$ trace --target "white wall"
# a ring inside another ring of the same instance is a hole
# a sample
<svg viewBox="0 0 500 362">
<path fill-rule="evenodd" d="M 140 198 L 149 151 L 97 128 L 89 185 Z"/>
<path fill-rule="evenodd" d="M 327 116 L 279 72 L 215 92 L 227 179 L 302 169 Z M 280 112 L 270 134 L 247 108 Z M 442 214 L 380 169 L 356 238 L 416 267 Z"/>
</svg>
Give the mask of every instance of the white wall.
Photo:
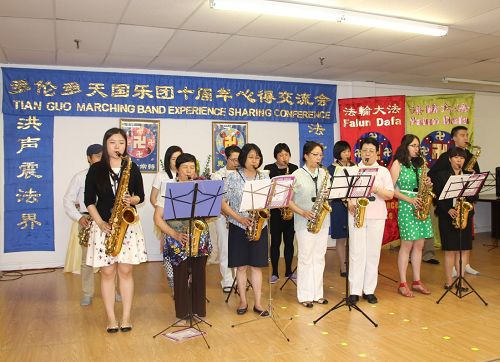
<svg viewBox="0 0 500 362">
<path fill-rule="evenodd" d="M 55 252 L 45 252 L 3 253 L 4 235 L 3 203 L 4 187 L 4 159 L 0 156 L 0 224 L 0 270 L 11 270 L 47 267 L 58 267 L 64 264 L 71 221 L 63 211 L 62 198 L 72 175 L 86 167 L 85 149 L 89 144 L 101 142 L 104 132 L 108 129 L 119 125 L 119 118 L 97 117 L 56 117 L 54 132 L 54 181 Z M 186 120 L 160 119 L 160 156 L 162 160 L 165 151 L 172 143 L 181 146 L 185 152 L 193 153 L 200 161 L 202 168 L 212 147 L 211 120 Z M 479 93 L 475 96 L 475 143 L 483 147 L 480 163 L 483 170 L 492 170 L 499 164 L 494 155 L 495 151 L 494 129 L 497 117 L 496 104 L 500 102 L 500 95 Z M 298 123 L 266 122 L 249 122 L 249 141 L 258 144 L 264 154 L 264 163 L 271 163 L 274 145 L 279 142 L 286 142 L 292 150 L 292 162 L 299 164 L 299 154 Z M 417 95 L 443 93 L 454 93 L 449 90 L 382 85 L 372 83 L 348 82 L 338 82 L 337 94 L 338 98 L 390 95 Z M 146 196 L 145 203 L 138 208 L 146 238 L 149 260 L 160 260 L 159 244 L 153 233 L 152 207 L 148 201 L 154 174 L 143 174 Z M 491 230 L 489 204 L 480 203 L 477 208 L 476 228 L 478 232 Z M 256 77 L 218 74 L 191 74 L 198 76 L 211 76 L 321 83 L 317 80 Z M 0 113 L 0 146 L 3 151 L 3 115 Z M 335 123 L 334 128 L 335 141 L 339 140 L 339 126 Z M 159 70 L 156 74 L 168 74 Z M 187 75 L 187 73 L 167 73 Z"/>
</svg>

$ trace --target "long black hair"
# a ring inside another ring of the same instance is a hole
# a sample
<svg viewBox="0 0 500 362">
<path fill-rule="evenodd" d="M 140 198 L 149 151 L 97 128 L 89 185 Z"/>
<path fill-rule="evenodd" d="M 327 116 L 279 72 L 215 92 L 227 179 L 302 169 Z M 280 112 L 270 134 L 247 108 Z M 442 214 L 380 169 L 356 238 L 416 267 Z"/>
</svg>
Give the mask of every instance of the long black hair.
<svg viewBox="0 0 500 362">
<path fill-rule="evenodd" d="M 173 175 L 170 169 L 170 160 L 173 154 L 177 152 L 181 152 L 182 155 L 183 151 L 179 146 L 173 145 L 166 150 L 164 157 L 164 169 L 167 174 L 171 180 L 173 177 Z"/>
<path fill-rule="evenodd" d="M 128 146 L 127 141 L 127 136 L 126 132 L 122 129 L 114 127 L 115 128 L 108 129 L 105 133 L 103 137 L 102 146 L 103 144 L 102 157 L 102 161 L 111 172 L 110 161 L 110 159 L 107 147 L 107 140 L 112 136 L 116 134 L 119 134 L 124 138 L 125 142 L 125 148 L 124 152 L 121 156 L 126 156 L 127 154 L 127 150 Z"/>
<path fill-rule="evenodd" d="M 411 167 L 412 163 L 416 167 L 420 167 L 424 161 L 418 156 L 414 158 L 410 159 L 410 154 L 408 148 L 413 141 L 417 139 L 420 146 L 420 139 L 416 135 L 412 134 L 407 134 L 402 137 L 400 145 L 396 151 L 394 156 L 394 160 L 398 160 L 400 164 L 401 164 L 407 167 Z"/>
</svg>

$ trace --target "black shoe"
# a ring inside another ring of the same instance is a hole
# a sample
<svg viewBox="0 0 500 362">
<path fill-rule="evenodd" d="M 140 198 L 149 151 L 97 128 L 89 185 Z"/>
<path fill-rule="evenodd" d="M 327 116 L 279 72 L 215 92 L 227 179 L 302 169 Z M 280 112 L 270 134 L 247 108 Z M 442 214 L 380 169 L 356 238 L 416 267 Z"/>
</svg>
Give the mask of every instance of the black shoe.
<svg viewBox="0 0 500 362">
<path fill-rule="evenodd" d="M 238 308 L 237 310 L 237 314 L 240 315 L 242 315 L 246 313 L 248 309 L 248 306 L 247 306 L 243 308 Z"/>
<path fill-rule="evenodd" d="M 465 293 L 469 291 L 469 288 L 465 287 L 461 287 L 460 289 L 457 283 L 455 286 L 458 292 L 459 290 L 463 293 Z"/>
<path fill-rule="evenodd" d="M 445 290 L 450 290 L 450 285 L 445 284 L 444 287 Z"/>
<path fill-rule="evenodd" d="M 132 325 L 128 325 L 130 326 L 124 326 L 120 327 L 120 331 L 123 332 L 128 332 L 132 330 Z"/>
<path fill-rule="evenodd" d="M 359 301 L 359 296 L 357 295 L 350 295 L 348 298 L 348 303 L 354 305 Z"/>
<path fill-rule="evenodd" d="M 346 278 L 347 276 L 347 272 L 342 272 L 341 270 L 340 275 L 340 276 Z"/>
<path fill-rule="evenodd" d="M 423 260 L 425 263 L 437 265 L 438 264 L 440 264 L 440 261 L 436 259 L 433 258 L 428 260 Z"/>
<path fill-rule="evenodd" d="M 377 297 L 373 294 L 365 294 L 364 293 L 363 298 L 369 302 L 367 303 L 374 304 L 379 303 Z"/>
<path fill-rule="evenodd" d="M 269 312 L 266 310 L 261 310 L 257 309 L 254 305 L 253 310 L 253 311 L 263 317 L 265 317 L 269 316 Z"/>
<path fill-rule="evenodd" d="M 107 333 L 117 333 L 119 331 L 119 327 L 117 326 L 115 327 L 107 327 L 106 329 Z"/>
</svg>

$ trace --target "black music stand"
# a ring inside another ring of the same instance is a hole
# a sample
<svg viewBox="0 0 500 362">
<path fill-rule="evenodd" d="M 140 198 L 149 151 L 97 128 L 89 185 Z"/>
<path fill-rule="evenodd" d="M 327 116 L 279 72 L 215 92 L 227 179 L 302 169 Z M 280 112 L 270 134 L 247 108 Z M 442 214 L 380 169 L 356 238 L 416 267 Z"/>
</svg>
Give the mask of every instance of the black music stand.
<svg viewBox="0 0 500 362">
<path fill-rule="evenodd" d="M 178 325 L 182 320 L 189 320 L 189 328 L 195 328 L 203 338 L 208 348 L 210 348 L 204 333 L 197 324 L 204 323 L 211 327 L 212 325 L 193 313 L 192 274 L 192 226 L 195 218 L 215 217 L 220 215 L 223 190 L 224 186 L 223 181 L 219 180 L 200 180 L 196 181 L 175 183 L 167 183 L 165 193 L 164 220 L 174 220 L 176 219 L 189 220 L 188 235 L 189 237 L 187 255 L 188 269 L 188 313 L 152 337 L 155 338 L 167 330 L 172 327 L 177 327 L 186 328 L 186 325 Z"/>
<path fill-rule="evenodd" d="M 240 211 L 252 211 L 265 208 L 268 209 L 286 207 L 291 199 L 295 177 L 290 175 L 285 175 L 281 176 L 277 176 L 271 179 L 249 181 L 245 182 Z M 270 318 L 281 333 L 289 343 L 290 340 L 277 322 L 278 316 L 273 306 L 272 289 L 269 277 L 269 289 L 268 316 L 260 316 L 254 319 L 231 325 L 233 327 L 249 323 L 267 318 Z M 271 239 L 270 230 L 270 218 L 267 219 L 267 229 L 268 243 Z M 269 269 L 268 278 L 271 272 Z M 291 316 L 290 321 L 294 318 Z"/>
<path fill-rule="evenodd" d="M 441 200 L 453 198 L 457 198 L 457 203 L 462 198 L 469 197 L 473 197 L 477 195 L 483 186 L 488 174 L 487 172 L 483 173 L 450 176 L 439 198 Z M 459 268 L 457 277 L 436 302 L 438 305 L 448 292 L 461 299 L 474 292 L 486 307 L 488 304 L 462 275 L 462 228 L 459 228 Z M 462 225 L 464 215 L 461 211 L 458 216 L 459 220 L 459 225 Z M 463 282 L 470 288 L 470 291 L 463 291 Z M 454 286 L 456 286 L 456 291 L 452 291 Z"/>
<path fill-rule="evenodd" d="M 377 170 L 376 168 L 361 168 L 355 176 L 353 173 L 357 169 L 356 167 L 342 168 L 344 174 L 334 175 L 333 178 L 329 196 L 329 200 L 337 199 L 352 198 L 356 199 L 363 198 L 367 198 L 371 192 Z M 358 311 L 376 327 L 379 326 L 356 304 L 351 302 L 349 290 L 349 226 L 347 227 L 346 244 L 346 271 L 347 275 L 345 279 L 345 296 L 335 305 L 319 317 L 312 322 L 316 324 L 323 318 L 331 312 L 344 306 L 348 307 L 349 310 L 354 309 Z"/>
</svg>

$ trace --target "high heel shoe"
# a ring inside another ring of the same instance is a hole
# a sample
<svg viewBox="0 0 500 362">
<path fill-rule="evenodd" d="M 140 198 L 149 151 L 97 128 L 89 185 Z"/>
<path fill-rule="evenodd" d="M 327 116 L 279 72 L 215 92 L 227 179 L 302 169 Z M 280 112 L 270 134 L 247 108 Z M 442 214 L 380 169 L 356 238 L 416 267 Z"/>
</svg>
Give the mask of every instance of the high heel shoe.
<svg viewBox="0 0 500 362">
<path fill-rule="evenodd" d="M 412 297 L 414 296 L 412 292 L 410 290 L 407 284 L 407 282 L 401 282 L 398 288 L 398 293 L 405 297 Z"/>
<path fill-rule="evenodd" d="M 412 290 L 415 291 L 419 292 L 426 295 L 432 294 L 431 293 L 420 280 L 416 280 L 418 281 L 413 281 L 412 286 Z"/>
</svg>

